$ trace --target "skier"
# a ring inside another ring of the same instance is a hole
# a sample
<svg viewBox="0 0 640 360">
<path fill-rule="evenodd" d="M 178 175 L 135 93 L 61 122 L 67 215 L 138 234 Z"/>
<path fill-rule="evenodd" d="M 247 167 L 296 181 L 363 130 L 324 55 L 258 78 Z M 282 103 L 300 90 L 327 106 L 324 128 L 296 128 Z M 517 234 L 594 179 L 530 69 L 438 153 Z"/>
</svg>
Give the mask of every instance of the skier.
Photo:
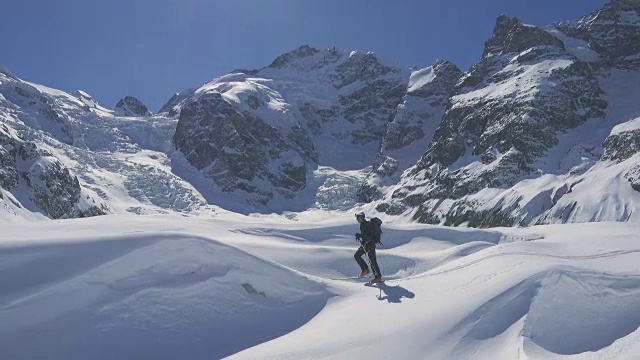
<svg viewBox="0 0 640 360">
<path fill-rule="evenodd" d="M 360 232 L 355 235 L 356 239 L 360 241 L 361 245 L 354 255 L 355 259 L 362 271 L 359 276 L 363 277 L 370 272 L 369 268 L 366 263 L 362 258 L 365 253 L 368 257 L 375 277 L 372 283 L 380 283 L 384 281 L 382 278 L 376 258 L 376 245 L 374 235 L 374 226 L 371 222 L 366 220 L 364 212 L 360 212 L 355 215 L 357 220 L 360 225 Z"/>
</svg>

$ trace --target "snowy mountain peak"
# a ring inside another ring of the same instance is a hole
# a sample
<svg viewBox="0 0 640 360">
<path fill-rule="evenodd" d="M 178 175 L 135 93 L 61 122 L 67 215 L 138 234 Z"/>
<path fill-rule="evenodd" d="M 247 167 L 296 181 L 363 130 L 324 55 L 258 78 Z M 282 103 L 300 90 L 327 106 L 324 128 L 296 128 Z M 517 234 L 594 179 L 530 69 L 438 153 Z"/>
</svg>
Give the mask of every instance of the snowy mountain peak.
<svg viewBox="0 0 640 360">
<path fill-rule="evenodd" d="M 422 69 L 412 71 L 409 80 L 408 89 L 408 93 L 415 93 L 423 89 L 440 77 L 448 77 L 452 75 L 457 78 L 461 73 L 458 67 L 450 61 L 442 60 L 436 60 L 432 66 Z M 451 88 L 444 89 L 448 92 L 452 89 Z M 451 85 L 455 85 L 455 81 L 454 83 Z"/>
<path fill-rule="evenodd" d="M 485 44 L 484 56 L 463 75 L 453 91 L 441 122 L 421 160 L 405 174 L 395 190 L 387 192 L 387 201 L 377 205 L 377 210 L 393 214 L 411 214 L 414 220 L 450 225 L 485 226 L 506 226 L 567 220 L 570 214 L 576 218 L 605 217 L 616 219 L 626 217 L 622 211 L 590 215 L 588 210 L 598 206 L 598 200 L 589 200 L 572 215 L 578 201 L 573 185 L 586 180 L 578 177 L 596 165 L 602 152 L 602 145 L 614 124 L 634 117 L 634 112 L 627 109 L 616 115 L 616 103 L 623 103 L 631 109 L 637 106 L 630 97 L 637 85 L 629 85 L 626 91 L 618 90 L 610 84 L 627 77 L 634 79 L 633 73 L 624 74 L 614 80 L 599 81 L 599 77 L 608 76 L 597 71 L 607 65 L 602 58 L 614 65 L 640 45 L 640 41 L 635 41 L 635 27 L 606 22 L 602 27 L 581 29 L 574 24 L 560 31 L 525 25 L 519 19 L 499 16 L 492 36 Z M 619 135 L 612 135 L 606 143 L 607 158 L 627 159 L 634 151 L 618 151 L 625 146 L 635 150 L 636 132 L 626 132 Z M 545 193 L 549 181 L 555 176 L 559 176 L 548 197 Z M 620 177 L 631 180 L 637 178 L 637 171 Z M 528 186 L 535 181 L 541 189 L 531 190 Z M 613 122 L 606 123 L 607 113 L 614 114 Z M 629 189 L 626 183 L 620 191 L 625 192 Z M 603 96 L 613 90 L 614 96 Z M 572 191 L 572 196 L 562 197 Z"/>
<path fill-rule="evenodd" d="M 589 15 L 582 18 L 577 21 L 578 28 L 595 31 L 594 27 L 611 26 L 640 26 L 640 1 L 634 0 L 615 0 L 606 4 L 603 8 L 593 12 Z"/>
<path fill-rule="evenodd" d="M 130 96 L 126 96 L 117 103 L 115 110 L 117 115 L 122 116 L 150 116 L 151 112 L 147 108 L 141 101 L 134 97 Z"/>
<path fill-rule="evenodd" d="M 71 95 L 88 105 L 91 104 L 97 104 L 97 103 L 90 94 L 89 94 L 84 91 L 80 90 L 77 90 L 73 92 L 72 91 Z"/>
<path fill-rule="evenodd" d="M 552 35 L 538 27 L 524 24 L 516 17 L 510 18 L 504 15 L 500 15 L 497 19 L 493 34 L 491 38 L 485 42 L 485 47 L 483 57 L 495 56 L 507 53 L 521 52 L 536 46 L 546 45 L 557 46 L 562 46 L 562 42 Z"/>
<path fill-rule="evenodd" d="M 604 6 L 604 9 L 614 9 L 618 11 L 640 11 L 640 2 L 636 0 L 612 0 Z"/>
<path fill-rule="evenodd" d="M 590 50 L 598 53 L 603 60 L 602 62 L 605 66 L 623 69 L 640 69 L 640 1 L 634 0 L 616 0 L 608 3 L 601 9 L 593 12 L 589 15 L 574 21 L 565 21 L 557 23 L 556 27 L 565 34 L 571 37 L 587 42 Z"/>
<path fill-rule="evenodd" d="M 84 91 L 80 90 L 77 90 L 72 93 L 72 95 L 73 95 L 79 99 L 92 99 L 92 96 Z"/>
<path fill-rule="evenodd" d="M 320 51 L 319 49 L 313 48 L 307 45 L 303 45 L 298 48 L 277 57 L 269 66 L 271 68 L 276 68 L 280 69 L 285 67 L 291 63 L 297 60 L 310 57 L 319 53 Z"/>
<path fill-rule="evenodd" d="M 0 74 L 4 74 L 6 76 L 15 80 L 19 80 L 18 79 L 5 65 L 1 64 L 0 65 Z"/>
<path fill-rule="evenodd" d="M 91 95 L 84 91 L 80 90 L 75 91 L 70 94 L 82 102 L 86 107 L 108 111 L 108 110 L 103 108 Z"/>
<path fill-rule="evenodd" d="M 161 108 L 157 113 L 168 113 L 169 116 L 174 116 L 178 114 L 180 109 L 175 107 L 181 102 L 194 94 L 195 89 L 187 89 L 174 94 Z"/>
<path fill-rule="evenodd" d="M 400 69 L 395 65 L 382 61 L 372 51 L 351 51 L 341 50 L 334 47 L 322 50 L 305 45 L 277 57 L 264 71 L 252 72 L 251 75 L 261 74 L 267 76 L 286 73 L 290 75 L 290 71 L 307 77 L 309 73 L 316 73 L 318 77 L 327 78 L 335 88 L 340 89 L 357 81 L 370 82 L 385 74 L 400 74 Z"/>
<path fill-rule="evenodd" d="M 264 70 L 271 70 L 270 74 L 274 71 L 281 73 L 295 72 L 294 73 L 306 74 L 310 72 L 319 72 L 330 71 L 338 63 L 343 61 L 347 56 L 344 51 L 334 48 L 322 49 L 313 48 L 307 45 L 303 46 L 279 56 Z"/>
<path fill-rule="evenodd" d="M 354 188 L 358 182 L 354 176 L 325 179 L 328 175 L 313 170 L 320 166 L 346 171 L 366 168 L 373 163 L 388 124 L 393 118 L 407 90 L 410 71 L 381 61 L 373 52 L 347 51 L 332 48 L 320 50 L 305 45 L 280 56 L 269 66 L 256 71 L 238 71 L 218 77 L 200 87 L 184 98 L 175 97 L 168 104 L 173 114 L 180 114 L 174 142 L 189 162 L 226 192 L 247 193 L 247 202 L 256 205 L 291 209 L 295 197 L 304 189 L 307 194 L 298 199 L 303 208 L 315 203 L 315 191 L 324 187 L 323 182 L 339 182 Z M 341 195 L 339 207 L 355 205 L 355 196 L 349 199 Z M 333 208 L 338 201 L 330 196 L 319 201 Z M 353 155 L 348 158 L 343 157 L 345 150 Z"/>
<path fill-rule="evenodd" d="M 335 72 L 331 75 L 331 79 L 334 86 L 339 89 L 358 81 L 370 82 L 375 80 L 382 76 L 391 75 L 400 75 L 402 70 L 393 65 L 380 61 L 376 55 L 372 52 L 357 52 L 351 52 L 347 59 L 336 67 Z"/>
<path fill-rule="evenodd" d="M 558 23 L 563 27 L 574 27 L 589 32 L 601 30 L 605 27 L 612 29 L 612 26 L 625 26 L 635 27 L 640 26 L 640 1 L 634 0 L 614 0 L 602 6 L 603 8 L 595 11 L 590 14 L 575 21 L 563 21 Z"/>
</svg>

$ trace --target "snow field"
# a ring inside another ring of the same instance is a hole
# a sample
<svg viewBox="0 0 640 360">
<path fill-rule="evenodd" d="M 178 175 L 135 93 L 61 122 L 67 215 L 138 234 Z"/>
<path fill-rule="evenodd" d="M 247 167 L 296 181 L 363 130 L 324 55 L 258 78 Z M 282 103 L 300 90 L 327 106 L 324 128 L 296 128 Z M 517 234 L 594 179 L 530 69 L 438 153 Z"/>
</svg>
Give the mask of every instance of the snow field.
<svg viewBox="0 0 640 360">
<path fill-rule="evenodd" d="M 440 359 L 602 359 L 629 359 L 640 350 L 640 274 L 637 224 L 608 223 L 485 230 L 448 228 L 422 225 L 385 225 L 385 246 L 377 253 L 386 283 L 374 287 L 361 280 L 334 280 L 355 275 L 359 271 L 352 256 L 357 244 L 353 238 L 358 226 L 350 221 L 294 221 L 255 218 L 227 214 L 212 218 L 187 218 L 175 216 L 111 216 L 50 222 L 4 224 L 0 239 L 0 358 L 25 359 L 111 358 L 118 357 L 154 358 L 310 359 L 401 358 Z"/>
</svg>

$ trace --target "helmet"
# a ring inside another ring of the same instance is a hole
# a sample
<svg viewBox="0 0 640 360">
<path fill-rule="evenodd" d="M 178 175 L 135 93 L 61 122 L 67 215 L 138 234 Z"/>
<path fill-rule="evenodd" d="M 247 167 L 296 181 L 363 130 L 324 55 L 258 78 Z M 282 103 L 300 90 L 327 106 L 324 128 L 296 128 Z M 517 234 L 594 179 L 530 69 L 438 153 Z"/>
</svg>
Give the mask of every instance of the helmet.
<svg viewBox="0 0 640 360">
<path fill-rule="evenodd" d="M 362 212 L 359 212 L 355 214 L 356 218 L 358 217 L 362 217 L 365 218 L 365 213 L 361 211 Z"/>
</svg>

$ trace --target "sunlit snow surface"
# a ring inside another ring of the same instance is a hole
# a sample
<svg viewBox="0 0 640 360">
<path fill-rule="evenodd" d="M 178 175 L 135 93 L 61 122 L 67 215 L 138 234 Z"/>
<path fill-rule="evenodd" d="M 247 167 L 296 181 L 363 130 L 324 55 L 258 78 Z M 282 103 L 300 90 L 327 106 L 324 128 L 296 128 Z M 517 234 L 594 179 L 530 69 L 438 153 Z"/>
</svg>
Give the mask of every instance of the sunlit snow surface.
<svg viewBox="0 0 640 360">
<path fill-rule="evenodd" d="M 387 283 L 368 287 L 363 280 L 333 280 L 358 274 L 359 270 L 353 258 L 357 226 L 351 218 L 325 220 L 308 213 L 305 220 L 262 219 L 229 214 L 208 218 L 187 218 L 169 215 L 137 216 L 107 216 L 85 219 L 4 224 L 0 233 L 0 359 L 102 359 L 125 358 L 148 359 L 323 359 L 633 359 L 640 351 L 640 230 L 640 226 L 626 223 L 573 224 L 490 230 L 456 229 L 422 225 L 386 225 L 379 261 Z"/>
</svg>

